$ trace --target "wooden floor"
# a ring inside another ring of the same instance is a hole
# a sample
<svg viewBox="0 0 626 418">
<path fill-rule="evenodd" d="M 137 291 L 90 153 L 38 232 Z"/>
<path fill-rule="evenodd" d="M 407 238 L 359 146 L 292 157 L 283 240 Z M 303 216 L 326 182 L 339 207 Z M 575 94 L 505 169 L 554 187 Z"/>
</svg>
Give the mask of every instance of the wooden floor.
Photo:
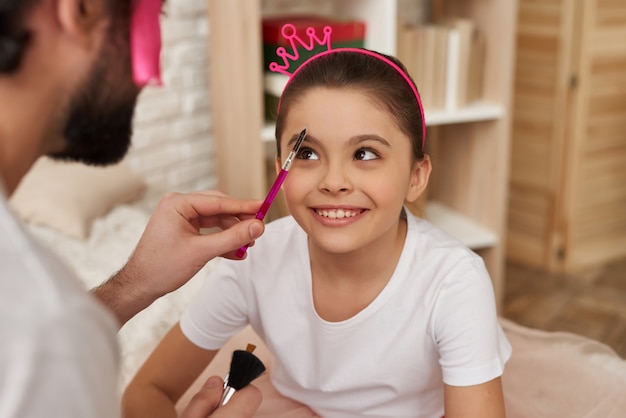
<svg viewBox="0 0 626 418">
<path fill-rule="evenodd" d="M 626 258 L 583 275 L 569 277 L 561 275 L 552 275 L 511 263 L 507 264 L 506 279 L 505 302 L 503 306 L 503 316 L 525 326 L 552 331 L 569 331 L 601 341 L 612 347 L 621 357 L 626 358 Z"/>
</svg>

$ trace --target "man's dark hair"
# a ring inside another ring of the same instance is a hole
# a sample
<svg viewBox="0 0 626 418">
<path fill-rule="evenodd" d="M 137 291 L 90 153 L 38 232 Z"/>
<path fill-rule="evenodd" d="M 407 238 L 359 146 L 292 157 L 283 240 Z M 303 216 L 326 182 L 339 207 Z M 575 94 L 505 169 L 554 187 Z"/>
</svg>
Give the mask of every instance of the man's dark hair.
<svg viewBox="0 0 626 418">
<path fill-rule="evenodd" d="M 0 74 L 9 74 L 15 71 L 19 66 L 32 35 L 24 26 L 24 20 L 31 8 L 41 0 L 0 0 Z M 128 19 L 130 14 L 131 0 L 110 0 L 106 2 L 109 12 L 114 19 Z"/>
<path fill-rule="evenodd" d="M 38 0 L 0 0 L 0 73 L 10 73 L 17 69 L 19 65 L 25 49 L 30 39 L 31 35 L 28 31 L 23 28 L 23 21 L 24 17 L 29 10 Z"/>
</svg>

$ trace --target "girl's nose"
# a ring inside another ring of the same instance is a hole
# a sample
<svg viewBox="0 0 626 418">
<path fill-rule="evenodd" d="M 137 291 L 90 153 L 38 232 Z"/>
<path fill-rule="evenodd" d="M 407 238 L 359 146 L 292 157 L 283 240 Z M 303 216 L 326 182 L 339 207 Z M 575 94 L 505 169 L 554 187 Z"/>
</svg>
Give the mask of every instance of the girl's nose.
<svg viewBox="0 0 626 418">
<path fill-rule="evenodd" d="M 320 189 L 327 193 L 337 193 L 346 192 L 352 189 L 352 184 L 349 177 L 348 168 L 340 163 L 334 163 L 328 165 L 320 182 Z"/>
</svg>

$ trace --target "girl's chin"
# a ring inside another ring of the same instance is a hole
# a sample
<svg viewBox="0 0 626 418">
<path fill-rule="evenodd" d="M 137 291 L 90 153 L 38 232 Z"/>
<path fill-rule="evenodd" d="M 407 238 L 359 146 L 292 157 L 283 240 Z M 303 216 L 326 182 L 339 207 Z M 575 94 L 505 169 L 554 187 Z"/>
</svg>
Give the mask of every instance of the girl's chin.
<svg viewBox="0 0 626 418">
<path fill-rule="evenodd" d="M 344 255 L 355 251 L 362 247 L 362 242 L 355 238 L 350 238 L 345 236 L 339 236 L 331 234 L 326 234 L 320 239 L 313 234 L 309 234 L 309 240 L 310 244 L 319 250 L 330 255 Z"/>
</svg>

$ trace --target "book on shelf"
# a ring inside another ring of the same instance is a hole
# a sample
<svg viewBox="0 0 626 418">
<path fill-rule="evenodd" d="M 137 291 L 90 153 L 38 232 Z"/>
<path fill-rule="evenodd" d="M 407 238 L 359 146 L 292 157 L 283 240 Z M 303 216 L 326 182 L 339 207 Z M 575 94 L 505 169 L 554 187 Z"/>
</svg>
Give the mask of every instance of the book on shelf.
<svg viewBox="0 0 626 418">
<path fill-rule="evenodd" d="M 441 22 L 417 26 L 402 26 L 398 32 L 398 58 L 404 63 L 417 85 L 425 108 L 429 110 L 442 110 L 451 111 L 468 105 L 473 102 L 481 99 L 482 93 L 485 52 L 485 41 L 484 36 L 469 19 L 457 18 Z"/>
<path fill-rule="evenodd" d="M 456 85 L 456 92 L 453 103 L 446 102 L 446 109 L 450 110 L 468 105 L 468 95 L 469 73 L 471 49 L 471 41 L 473 32 L 475 28 L 473 22 L 468 19 L 458 19 L 451 19 L 448 23 L 451 32 L 456 31 L 458 35 L 457 49 L 451 52 L 458 55 L 456 59 L 457 63 L 453 76 L 457 78 Z"/>
<path fill-rule="evenodd" d="M 486 57 L 486 41 L 484 33 L 478 30 L 474 30 L 472 35 L 471 46 L 471 52 L 468 73 L 468 84 L 467 99 L 469 103 L 477 101 L 482 99 L 482 95 L 484 80 L 484 65 Z"/>
</svg>

